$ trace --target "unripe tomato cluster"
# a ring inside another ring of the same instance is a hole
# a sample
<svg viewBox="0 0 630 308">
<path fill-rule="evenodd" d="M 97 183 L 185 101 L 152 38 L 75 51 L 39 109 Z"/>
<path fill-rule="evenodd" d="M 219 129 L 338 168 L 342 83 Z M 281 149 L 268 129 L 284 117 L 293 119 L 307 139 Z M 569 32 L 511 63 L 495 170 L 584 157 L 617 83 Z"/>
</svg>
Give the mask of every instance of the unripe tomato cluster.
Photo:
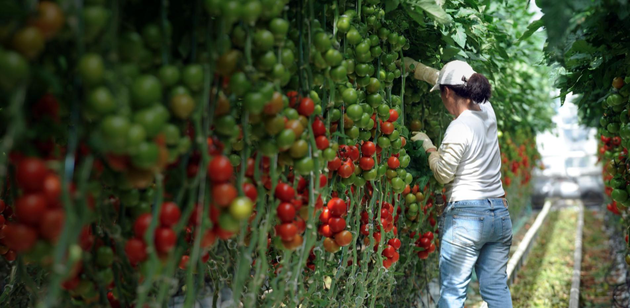
<svg viewBox="0 0 630 308">
<path fill-rule="evenodd" d="M 630 115 L 628 110 L 630 93 L 630 78 L 615 77 L 612 82 L 612 86 L 605 100 L 602 101 L 602 106 L 605 110 L 603 116 L 600 120 L 600 138 L 599 159 L 604 162 L 604 166 L 602 174 L 605 185 L 605 193 L 612 198 L 611 202 L 607 205 L 607 209 L 614 214 L 619 215 L 630 206 L 630 200 L 629 196 L 630 190 L 628 174 L 628 150 L 630 135 Z"/>
</svg>

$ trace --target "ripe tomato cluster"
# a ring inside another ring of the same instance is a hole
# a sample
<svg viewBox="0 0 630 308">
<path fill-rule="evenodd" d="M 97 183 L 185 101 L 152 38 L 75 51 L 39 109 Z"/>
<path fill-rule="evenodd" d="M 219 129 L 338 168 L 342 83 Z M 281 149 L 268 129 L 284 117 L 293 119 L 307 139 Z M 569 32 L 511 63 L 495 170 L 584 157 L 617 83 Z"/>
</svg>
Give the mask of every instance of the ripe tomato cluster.
<svg viewBox="0 0 630 308">
<path fill-rule="evenodd" d="M 306 228 L 305 220 L 301 216 L 296 214 L 302 209 L 302 201 L 297 199 L 296 198 L 296 193 L 293 187 L 286 183 L 280 183 L 276 186 L 274 194 L 276 198 L 280 200 L 280 203 L 276 209 L 277 217 L 279 221 L 275 228 L 276 235 L 281 239 L 284 248 L 291 250 L 295 250 L 302 245 L 303 239 L 302 235 Z M 298 188 L 298 190 L 303 192 L 306 185 L 305 180 Z"/>
<path fill-rule="evenodd" d="M 4 246 L 3 252 L 6 259 L 10 261 L 15 260 L 15 253 L 27 252 L 37 245 L 39 250 L 50 250 L 60 236 L 64 226 L 65 214 L 61 200 L 62 185 L 59 176 L 47 167 L 45 162 L 39 158 L 23 157 L 18 160 L 15 165 L 16 180 L 20 193 L 12 208 L 7 209 L 4 200 L 0 207 L 5 212 L 0 221 L 0 245 Z"/>
<path fill-rule="evenodd" d="M 319 220 L 321 224 L 319 227 L 319 233 L 325 237 L 323 243 L 325 250 L 329 252 L 334 253 L 340 250 L 340 248 L 348 245 L 352 242 L 353 236 L 351 232 L 346 229 L 346 221 L 344 218 L 348 212 L 348 207 L 346 202 L 342 199 L 337 197 L 332 197 L 328 202 L 319 216 Z"/>
<path fill-rule="evenodd" d="M 438 243 L 436 239 L 434 243 L 434 235 L 432 231 L 428 231 L 423 234 L 414 232 L 410 233 L 410 238 L 415 239 L 415 246 L 421 249 L 417 254 L 420 259 L 427 259 L 430 253 L 432 253 L 436 250 L 436 246 Z"/>
</svg>

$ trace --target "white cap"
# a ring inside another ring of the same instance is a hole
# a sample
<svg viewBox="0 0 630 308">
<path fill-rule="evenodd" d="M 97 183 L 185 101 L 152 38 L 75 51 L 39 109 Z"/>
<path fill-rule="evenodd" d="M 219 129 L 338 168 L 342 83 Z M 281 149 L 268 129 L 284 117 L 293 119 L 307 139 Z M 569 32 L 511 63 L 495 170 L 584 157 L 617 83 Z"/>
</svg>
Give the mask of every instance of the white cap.
<svg viewBox="0 0 630 308">
<path fill-rule="evenodd" d="M 437 89 L 439 89 L 440 85 L 465 85 L 469 79 L 475 72 L 471 66 L 467 63 L 459 60 L 455 60 L 448 63 L 443 67 L 439 73 L 438 77 L 437 82 L 430 91 L 431 92 Z"/>
</svg>

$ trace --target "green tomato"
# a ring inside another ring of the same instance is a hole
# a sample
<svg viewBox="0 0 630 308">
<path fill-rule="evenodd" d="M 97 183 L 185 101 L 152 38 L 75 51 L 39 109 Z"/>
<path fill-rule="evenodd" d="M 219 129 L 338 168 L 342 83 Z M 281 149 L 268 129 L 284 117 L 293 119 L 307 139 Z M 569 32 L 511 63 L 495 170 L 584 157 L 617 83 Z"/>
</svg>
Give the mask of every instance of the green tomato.
<svg viewBox="0 0 630 308">
<path fill-rule="evenodd" d="M 305 175 L 308 174 L 313 171 L 314 167 L 314 160 L 310 157 L 307 156 L 294 162 L 294 170 L 299 174 Z"/>
<path fill-rule="evenodd" d="M 113 263 L 114 254 L 112 249 L 106 246 L 102 246 L 97 249 L 96 262 L 97 265 L 102 268 L 110 267 Z"/>
<path fill-rule="evenodd" d="M 366 171 L 363 172 L 363 178 L 368 181 L 372 181 L 376 179 L 378 175 L 378 171 L 377 168 L 373 168 L 372 170 Z"/>
<path fill-rule="evenodd" d="M 219 224 L 220 228 L 226 231 L 231 232 L 237 232 L 239 229 L 239 220 L 229 213 L 222 213 L 219 217 Z M 241 207 L 241 204 L 237 204 L 240 205 L 235 208 L 235 212 L 237 212 L 237 210 L 243 210 L 243 207 Z M 230 210 L 232 206 L 230 204 Z M 241 213 L 237 213 L 237 215 L 239 214 L 243 214 Z"/>
<path fill-rule="evenodd" d="M 378 137 L 377 142 L 378 146 L 379 146 L 383 149 L 384 149 L 388 148 L 391 144 L 390 140 L 386 137 L 382 136 L 380 137 Z"/>
<path fill-rule="evenodd" d="M 154 104 L 162 100 L 162 87 L 159 79 L 152 75 L 143 75 L 136 78 L 133 83 L 131 89 L 131 95 L 134 107 L 139 108 L 146 107 Z"/>
<path fill-rule="evenodd" d="M 363 112 L 363 108 L 358 104 L 354 104 L 347 107 L 346 113 L 351 120 L 356 121 L 360 121 L 364 113 Z"/>
<path fill-rule="evenodd" d="M 258 30 L 257 30 L 254 36 L 254 44 L 257 50 L 261 51 L 262 52 L 270 50 L 273 47 L 274 43 L 274 34 L 268 30 L 264 29 L 260 29 Z"/>
<path fill-rule="evenodd" d="M 333 149 L 329 147 L 329 148 L 324 149 L 323 154 L 323 158 L 327 161 L 331 161 L 336 157 L 336 153 Z"/>
<path fill-rule="evenodd" d="M 342 53 L 337 50 L 333 48 L 332 48 L 325 52 L 324 58 L 328 64 L 329 66 L 334 67 L 342 64 L 343 57 Z"/>
<path fill-rule="evenodd" d="M 184 84 L 189 88 L 194 91 L 199 91 L 203 88 L 204 76 L 203 66 L 199 64 L 191 64 L 184 67 L 182 74 L 182 80 Z"/>
<path fill-rule="evenodd" d="M 134 123 L 141 125 L 144 129 L 147 137 L 151 138 L 155 136 L 162 131 L 163 127 L 168 120 L 169 116 L 168 110 L 164 107 L 160 105 L 157 105 L 153 107 L 140 110 L 135 113 L 133 119 Z"/>
<path fill-rule="evenodd" d="M 359 137 L 360 132 L 358 127 L 356 126 L 354 126 L 346 130 L 346 135 L 348 135 L 351 139 L 355 139 Z"/>
<path fill-rule="evenodd" d="M 330 110 L 330 116 L 331 122 L 336 122 L 340 120 L 341 118 L 341 112 L 339 109 L 333 108 L 335 109 Z"/>
<path fill-rule="evenodd" d="M 295 142 L 296 138 L 295 132 L 293 130 L 289 129 L 283 129 L 276 137 L 276 143 L 280 150 L 285 150 L 291 147 L 291 145 Z"/>
<path fill-rule="evenodd" d="M 112 112 L 116 110 L 117 106 L 116 102 L 111 92 L 108 88 L 104 86 L 100 86 L 91 91 L 88 97 L 88 104 L 91 110 L 101 115 L 104 115 Z"/>
<path fill-rule="evenodd" d="M 342 93 L 342 98 L 345 104 L 347 105 L 351 105 L 356 103 L 358 99 L 358 95 L 356 90 L 352 88 L 346 88 Z"/>
<path fill-rule="evenodd" d="M 249 218 L 253 210 L 253 205 L 251 200 L 247 197 L 236 197 L 232 202 L 229 207 L 229 211 L 232 216 L 233 217 L 238 220 L 243 220 Z"/>
<path fill-rule="evenodd" d="M 180 132 L 179 128 L 175 125 L 170 123 L 165 125 L 162 131 L 164 135 L 165 139 L 167 145 L 172 146 L 177 145 L 179 142 L 180 136 Z"/>
<path fill-rule="evenodd" d="M 132 163 L 137 167 L 141 168 L 148 169 L 156 165 L 158 161 L 159 157 L 159 149 L 157 145 L 153 142 L 142 142 L 137 148 L 135 152 L 132 156 Z"/>
<path fill-rule="evenodd" d="M 164 65 L 166 66 L 162 66 L 158 72 L 158 77 L 162 84 L 162 85 L 166 87 L 170 87 L 176 85 L 179 81 L 181 77 L 180 71 L 179 70 L 176 66 L 172 65 Z"/>
<path fill-rule="evenodd" d="M 102 81 L 104 73 L 104 63 L 102 58 L 99 54 L 93 53 L 88 53 L 83 55 L 79 62 L 78 67 L 78 72 L 84 82 L 89 85 L 94 85 L 98 84 Z"/>
</svg>

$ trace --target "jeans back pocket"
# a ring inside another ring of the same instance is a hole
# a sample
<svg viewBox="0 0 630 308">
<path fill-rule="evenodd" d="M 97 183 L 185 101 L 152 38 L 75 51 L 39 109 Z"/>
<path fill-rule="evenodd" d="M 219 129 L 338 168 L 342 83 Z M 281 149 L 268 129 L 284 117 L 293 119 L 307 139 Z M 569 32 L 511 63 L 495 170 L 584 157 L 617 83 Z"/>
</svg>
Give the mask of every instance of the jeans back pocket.
<svg viewBox="0 0 630 308">
<path fill-rule="evenodd" d="M 470 246 L 474 246 L 480 243 L 482 239 L 483 227 L 484 221 L 484 217 L 461 215 L 453 215 L 453 242 L 458 245 L 470 247 Z"/>
</svg>

